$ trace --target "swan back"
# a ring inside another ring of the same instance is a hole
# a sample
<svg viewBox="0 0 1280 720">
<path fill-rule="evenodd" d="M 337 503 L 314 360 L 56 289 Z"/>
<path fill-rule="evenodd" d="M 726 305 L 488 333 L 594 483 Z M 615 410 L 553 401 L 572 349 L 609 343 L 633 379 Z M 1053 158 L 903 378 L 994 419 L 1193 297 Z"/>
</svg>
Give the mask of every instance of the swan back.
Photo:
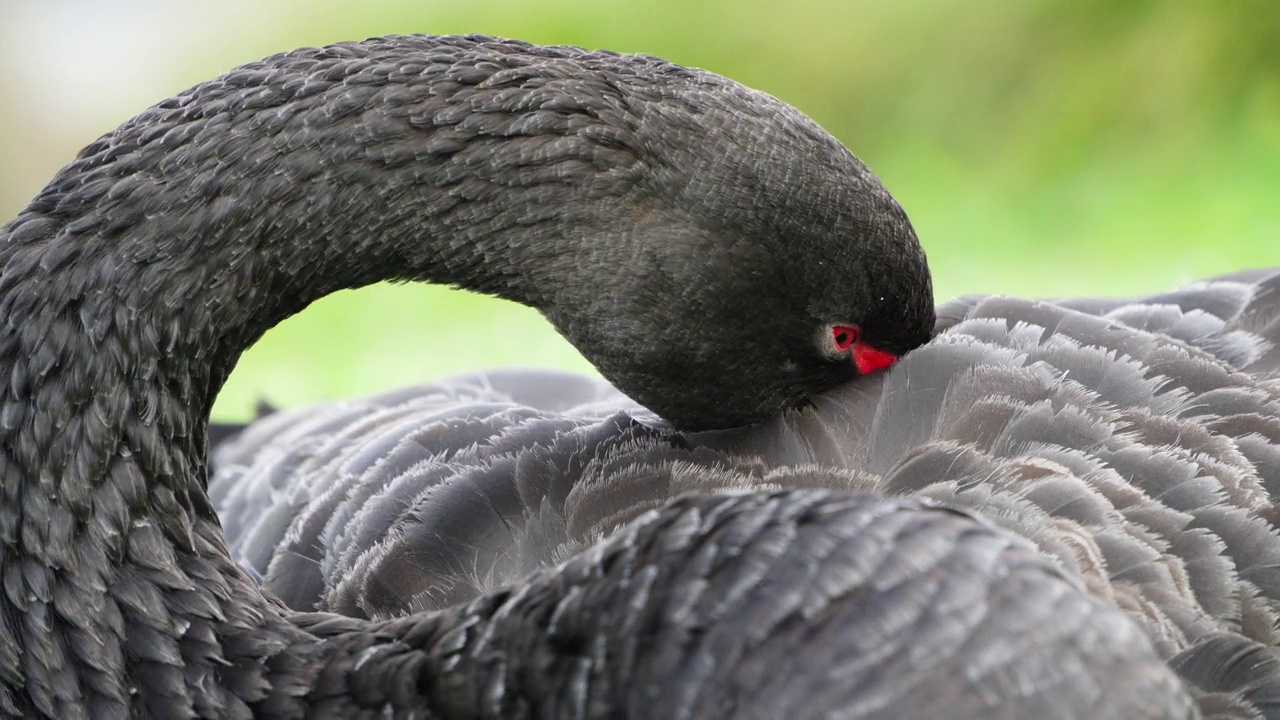
<svg viewBox="0 0 1280 720">
<path fill-rule="evenodd" d="M 1280 546 L 1272 498 L 1280 486 L 1280 397 L 1275 349 L 1280 346 L 1280 272 L 1257 273 L 1191 284 L 1176 291 L 1127 301 L 1086 299 L 1040 302 L 1001 297 L 966 297 L 940 307 L 938 336 L 892 369 L 817 397 L 814 407 L 742 430 L 679 434 L 600 381 L 543 370 L 473 374 L 359 401 L 281 414 L 256 426 L 218 455 L 222 471 L 211 486 L 236 555 L 292 606 L 380 618 L 449 606 L 556 564 L 609 536 L 624 524 L 682 494 L 813 488 L 912 498 L 962 508 L 1031 543 L 1092 596 L 1121 609 L 1144 630 L 1163 657 L 1217 703 L 1239 696 L 1262 708 L 1280 684 L 1272 648 L 1280 643 Z M 1227 668 L 1211 659 L 1226 652 L 1256 655 L 1277 672 Z"/>
</svg>

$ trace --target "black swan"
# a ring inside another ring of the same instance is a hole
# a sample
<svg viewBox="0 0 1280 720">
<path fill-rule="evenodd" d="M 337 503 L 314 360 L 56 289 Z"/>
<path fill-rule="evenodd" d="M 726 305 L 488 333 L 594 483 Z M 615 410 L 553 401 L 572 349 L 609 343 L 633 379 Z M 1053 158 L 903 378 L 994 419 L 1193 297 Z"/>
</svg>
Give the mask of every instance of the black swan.
<svg viewBox="0 0 1280 720">
<path fill-rule="evenodd" d="M 269 326 L 329 291 L 386 278 L 442 281 L 536 305 L 623 391 L 687 432 L 762 421 L 879 366 L 927 341 L 934 321 L 927 266 L 903 213 L 872 175 L 837 142 L 787 105 L 713 75 L 648 58 L 486 39 L 412 36 L 296 51 L 245 66 L 157 105 L 89 146 L 0 231 L 0 438 L 0 715 L 68 718 L 141 716 L 682 717 L 817 715 L 1190 715 L 1194 699 L 1139 624 L 1033 544 L 961 509 L 862 494 L 864 475 L 814 466 L 764 472 L 757 462 L 703 463 L 718 451 L 641 414 L 610 414 L 604 424 L 547 418 L 558 444 L 508 459 L 523 485 L 555 503 L 579 494 L 588 468 L 643 451 L 649 463 L 615 474 L 619 492 L 597 498 L 591 518 L 630 515 L 637 502 L 655 505 L 651 484 L 755 490 L 677 498 L 570 557 L 550 503 L 519 538 L 566 560 L 453 606 L 382 620 L 290 611 L 234 563 L 205 486 L 207 410 L 239 353 Z M 1236 378 L 1210 354 L 1184 347 L 1194 360 Z M 1199 550 L 1218 548 L 1207 531 Z"/>
</svg>

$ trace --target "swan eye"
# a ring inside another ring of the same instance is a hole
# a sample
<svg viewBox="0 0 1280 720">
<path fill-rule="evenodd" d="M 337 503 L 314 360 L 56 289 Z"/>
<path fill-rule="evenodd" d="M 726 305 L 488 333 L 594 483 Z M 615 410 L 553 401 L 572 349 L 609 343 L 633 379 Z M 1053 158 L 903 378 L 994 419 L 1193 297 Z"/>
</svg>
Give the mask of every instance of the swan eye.
<svg viewBox="0 0 1280 720">
<path fill-rule="evenodd" d="M 844 351 L 853 345 L 858 339 L 860 332 L 857 327 L 849 326 L 834 326 L 832 329 L 832 339 L 837 350 Z"/>
</svg>

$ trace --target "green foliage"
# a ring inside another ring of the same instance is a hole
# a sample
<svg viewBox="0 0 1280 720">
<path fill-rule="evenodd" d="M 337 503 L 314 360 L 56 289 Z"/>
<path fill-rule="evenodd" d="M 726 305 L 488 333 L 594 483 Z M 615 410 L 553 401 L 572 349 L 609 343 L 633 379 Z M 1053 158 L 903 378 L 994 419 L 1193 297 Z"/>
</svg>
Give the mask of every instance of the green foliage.
<svg viewBox="0 0 1280 720">
<path fill-rule="evenodd" d="M 815 118 L 872 166 L 908 211 L 930 255 L 939 297 L 972 291 L 1036 295 L 1146 292 L 1245 267 L 1280 263 L 1280 78 L 1280 4 L 1262 0 L 1217 3 L 1085 0 L 819 0 L 784 3 L 768 0 L 488 0 L 362 3 L 296 0 L 255 6 L 256 22 L 216 56 L 223 65 L 298 46 L 398 32 L 479 33 L 656 54 L 680 63 L 705 67 L 783 98 Z M 498 301 L 438 289 L 377 287 L 326 300 L 271 333 L 247 355 L 219 401 L 218 415 L 241 416 L 259 395 L 286 404 L 374 390 L 470 368 L 504 364 L 588 366 L 531 311 Z M 217 71 L 205 66 L 193 80 Z"/>
</svg>

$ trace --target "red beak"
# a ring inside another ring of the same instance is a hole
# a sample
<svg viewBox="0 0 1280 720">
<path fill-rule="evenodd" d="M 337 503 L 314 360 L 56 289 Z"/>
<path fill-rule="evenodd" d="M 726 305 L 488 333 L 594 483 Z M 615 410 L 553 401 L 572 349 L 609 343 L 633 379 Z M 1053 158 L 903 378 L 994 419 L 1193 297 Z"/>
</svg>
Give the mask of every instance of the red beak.
<svg viewBox="0 0 1280 720">
<path fill-rule="evenodd" d="M 860 373 L 865 375 L 893 364 L 898 359 L 896 355 L 874 348 L 859 341 L 855 343 L 853 351 L 853 360 Z"/>
</svg>

